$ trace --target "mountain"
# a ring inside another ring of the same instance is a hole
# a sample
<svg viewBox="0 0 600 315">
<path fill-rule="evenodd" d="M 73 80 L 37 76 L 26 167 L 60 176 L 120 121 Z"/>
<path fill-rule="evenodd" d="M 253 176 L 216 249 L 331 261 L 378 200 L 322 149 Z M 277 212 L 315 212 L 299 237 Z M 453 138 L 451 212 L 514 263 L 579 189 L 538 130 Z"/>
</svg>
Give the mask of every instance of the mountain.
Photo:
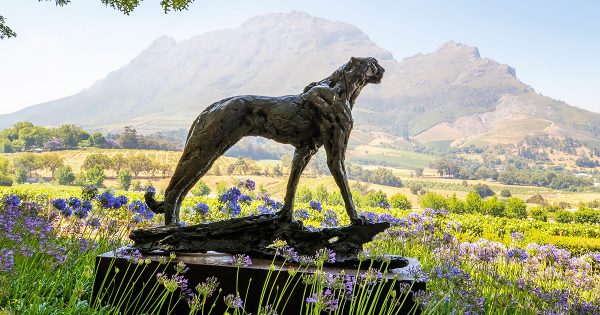
<svg viewBox="0 0 600 315">
<path fill-rule="evenodd" d="M 569 136 L 586 140 L 592 139 L 600 115 L 576 108 L 540 95 L 517 79 L 515 69 L 480 56 L 478 49 L 454 42 L 445 43 L 435 52 L 413 56 L 397 62 L 391 53 L 378 46 L 362 31 L 349 24 L 321 19 L 298 12 L 263 15 L 250 19 L 237 28 L 210 32 L 179 42 L 167 36 L 158 38 L 127 65 L 113 72 L 87 89 L 75 95 L 29 107 L 12 114 L 0 115 L 0 127 L 7 127 L 15 122 L 25 120 L 44 125 L 75 123 L 87 128 L 114 129 L 129 125 L 146 132 L 187 127 L 205 107 L 222 98 L 241 94 L 280 95 L 300 93 L 306 84 L 327 76 L 352 56 L 374 56 L 387 69 L 382 85 L 365 87 L 355 108 L 357 136 L 378 134 L 391 139 L 413 139 L 423 142 L 446 142 L 458 145 L 510 142 L 527 134 L 543 131 L 562 137 Z"/>
</svg>

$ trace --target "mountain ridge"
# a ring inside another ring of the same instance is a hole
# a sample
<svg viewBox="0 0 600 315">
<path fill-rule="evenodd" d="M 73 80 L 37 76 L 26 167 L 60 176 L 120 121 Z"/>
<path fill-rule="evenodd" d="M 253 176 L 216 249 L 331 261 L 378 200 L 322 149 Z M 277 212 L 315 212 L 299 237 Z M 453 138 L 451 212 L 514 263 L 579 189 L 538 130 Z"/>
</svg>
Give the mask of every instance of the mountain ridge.
<svg viewBox="0 0 600 315">
<path fill-rule="evenodd" d="M 179 42 L 168 36 L 160 36 L 128 63 L 75 95 L 32 106 L 8 115 L 0 115 L 0 127 L 7 127 L 17 121 L 28 120 L 37 124 L 52 125 L 75 123 L 91 129 L 115 130 L 131 124 L 141 130 L 152 131 L 187 127 L 202 110 L 213 102 L 229 96 L 243 94 L 274 95 L 297 94 L 309 83 L 324 78 L 352 56 L 374 56 L 387 69 L 382 84 L 365 88 L 358 100 L 354 115 L 357 129 L 383 131 L 393 138 L 421 141 L 452 141 L 454 146 L 472 143 L 486 143 L 486 137 L 509 125 L 523 120 L 548 121 L 554 125 L 552 131 L 555 136 L 573 135 L 584 140 L 592 140 L 597 132 L 592 120 L 600 120 L 600 115 L 537 94 L 533 88 L 518 80 L 515 68 L 481 56 L 478 48 L 451 41 L 444 43 L 434 52 L 417 54 L 397 61 L 392 54 L 372 41 L 369 36 L 351 24 L 336 22 L 293 11 L 289 13 L 274 13 L 251 18 L 236 28 L 207 32 Z M 536 128 L 505 138 L 508 143 L 527 134 L 543 131 L 547 128 Z"/>
</svg>

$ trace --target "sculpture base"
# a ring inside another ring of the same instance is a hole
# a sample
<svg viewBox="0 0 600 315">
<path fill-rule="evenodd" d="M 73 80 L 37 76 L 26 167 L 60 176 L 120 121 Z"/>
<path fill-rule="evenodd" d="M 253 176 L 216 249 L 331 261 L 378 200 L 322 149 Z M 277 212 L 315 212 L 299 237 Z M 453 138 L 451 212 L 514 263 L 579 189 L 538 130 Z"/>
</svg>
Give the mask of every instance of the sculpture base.
<svg viewBox="0 0 600 315">
<path fill-rule="evenodd" d="M 277 309 L 277 314 L 299 314 L 303 304 L 306 310 L 306 299 L 309 295 L 300 277 L 304 274 L 312 274 L 315 268 L 306 270 L 299 266 L 287 265 L 279 269 L 281 261 L 276 269 L 270 272 L 271 260 L 253 259 L 251 266 L 238 268 L 229 264 L 232 255 L 213 252 L 186 254 L 178 254 L 177 258 L 165 264 L 160 264 L 160 260 L 169 260 L 169 256 L 153 255 L 142 256 L 143 264 L 115 256 L 112 251 L 96 257 L 96 274 L 92 299 L 93 303 L 117 305 L 123 314 L 157 313 L 164 314 L 188 314 L 190 310 L 188 303 L 178 299 L 180 291 L 175 291 L 172 298 L 167 299 L 161 306 L 158 302 L 165 291 L 164 286 L 157 281 L 156 273 L 163 272 L 170 275 L 174 274 L 174 267 L 180 260 L 190 269 L 184 274 L 189 288 L 193 288 L 199 283 L 205 282 L 208 277 L 216 277 L 220 286 L 206 302 L 205 314 L 215 302 L 212 314 L 222 314 L 227 310 L 222 298 L 229 294 L 236 294 L 236 276 L 238 280 L 238 291 L 245 303 L 244 309 L 256 315 L 264 284 L 269 278 L 264 300 L 272 289 L 271 301 L 273 300 L 277 290 L 282 290 L 287 280 L 291 279 L 290 284 Z M 372 299 L 379 295 L 379 299 L 372 304 L 375 310 L 380 309 L 383 302 L 390 303 L 389 295 L 394 289 L 398 296 L 404 286 L 408 296 L 397 314 L 407 314 L 416 307 L 412 299 L 412 293 L 425 289 L 426 283 L 411 276 L 415 269 L 421 269 L 418 261 L 409 258 L 407 267 L 395 269 L 384 277 L 379 294 L 365 293 Z M 335 275 L 357 275 L 357 269 L 333 267 L 323 267 L 325 272 Z M 350 302 L 345 302 L 342 314 L 349 314 Z M 291 267 L 298 271 L 292 278 L 289 272 Z M 397 281 L 392 281 L 395 274 Z M 365 282 L 359 278 L 358 283 Z M 407 284 L 410 290 L 406 290 Z"/>
</svg>

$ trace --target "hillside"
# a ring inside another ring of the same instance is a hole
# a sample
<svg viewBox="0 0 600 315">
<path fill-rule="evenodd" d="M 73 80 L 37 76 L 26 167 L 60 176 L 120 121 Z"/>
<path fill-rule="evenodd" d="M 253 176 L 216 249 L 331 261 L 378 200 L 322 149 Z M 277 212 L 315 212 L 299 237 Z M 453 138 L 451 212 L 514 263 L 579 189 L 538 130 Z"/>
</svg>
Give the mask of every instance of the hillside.
<svg viewBox="0 0 600 315">
<path fill-rule="evenodd" d="M 382 85 L 367 87 L 359 99 L 355 111 L 356 128 L 368 142 L 354 142 L 361 144 L 386 143 L 401 147 L 407 145 L 402 140 L 459 145 L 513 142 L 527 135 L 543 131 L 558 137 L 570 136 L 581 140 L 593 140 L 594 122 L 600 119 L 598 115 L 540 95 L 517 79 L 515 69 L 480 56 L 478 49 L 454 42 L 447 42 L 434 52 L 412 56 L 398 62 L 391 53 L 378 46 L 362 31 L 351 25 L 313 17 L 303 13 L 293 12 L 263 15 L 250 19 L 237 28 L 206 33 L 180 42 L 166 36 L 158 38 L 127 65 L 113 72 L 87 89 L 75 95 L 29 107 L 10 115 L 0 115 L 0 128 L 5 128 L 18 121 L 26 120 L 45 125 L 75 123 L 89 129 L 115 130 L 129 124 L 144 132 L 188 127 L 197 114 L 213 102 L 232 95 L 247 94 L 272 95 L 298 94 L 309 83 L 327 76 L 352 56 L 375 56 L 387 70 Z"/>
</svg>

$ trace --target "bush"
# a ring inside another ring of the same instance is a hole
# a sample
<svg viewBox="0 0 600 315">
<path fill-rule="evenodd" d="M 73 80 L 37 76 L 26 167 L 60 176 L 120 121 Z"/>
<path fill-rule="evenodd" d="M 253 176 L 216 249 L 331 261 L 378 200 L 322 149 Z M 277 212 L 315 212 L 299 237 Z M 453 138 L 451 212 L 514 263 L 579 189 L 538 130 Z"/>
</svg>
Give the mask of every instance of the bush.
<svg viewBox="0 0 600 315">
<path fill-rule="evenodd" d="M 412 208 L 412 205 L 408 198 L 402 194 L 398 193 L 396 193 L 390 197 L 390 203 L 391 207 L 403 210 L 407 210 Z"/>
<path fill-rule="evenodd" d="M 15 182 L 19 184 L 22 184 L 26 182 L 27 180 L 27 170 L 23 167 L 18 167 L 16 171 L 15 178 Z"/>
<path fill-rule="evenodd" d="M 461 200 L 456 197 L 456 194 L 453 194 L 447 201 L 447 210 L 453 213 L 455 213 L 460 214 L 465 213 L 465 203 Z"/>
<path fill-rule="evenodd" d="M 418 195 L 421 190 L 422 192 L 422 188 L 423 188 L 421 184 L 414 184 L 410 186 L 410 190 L 412 194 L 417 195 Z"/>
<path fill-rule="evenodd" d="M 522 200 L 518 198 L 514 197 L 512 197 L 508 199 L 506 206 L 506 216 L 510 218 L 512 218 L 523 219 L 527 217 L 526 203 Z"/>
<path fill-rule="evenodd" d="M 427 192 L 423 197 L 421 200 L 421 206 L 424 208 L 430 208 L 438 210 L 443 209 L 447 209 L 448 207 L 448 203 L 447 198 L 439 194 L 432 192 Z"/>
<path fill-rule="evenodd" d="M 73 185 L 76 179 L 76 177 L 72 170 L 70 166 L 62 166 L 58 168 L 56 176 L 56 179 L 59 185 Z"/>
<path fill-rule="evenodd" d="M 313 195 L 314 199 L 322 203 L 326 203 L 328 194 L 327 189 L 324 185 L 321 184 L 316 187 L 315 192 Z"/>
<path fill-rule="evenodd" d="M 512 196 L 511 191 L 507 189 L 503 189 L 502 191 L 501 189 L 500 196 L 503 197 L 507 198 Z"/>
<path fill-rule="evenodd" d="M 364 199 L 364 203 L 366 206 L 373 207 L 378 207 L 383 203 L 384 203 L 388 204 L 387 195 L 382 191 L 380 190 L 376 192 L 370 192 L 365 195 Z"/>
<path fill-rule="evenodd" d="M 131 186 L 132 178 L 128 170 L 124 169 L 125 170 L 121 170 L 118 175 L 118 182 L 121 189 L 125 190 L 129 190 L 130 186 Z"/>
<path fill-rule="evenodd" d="M 478 193 L 475 190 L 471 190 L 467 195 L 465 202 L 465 212 L 468 213 L 483 213 L 483 203 L 482 199 Z"/>
<path fill-rule="evenodd" d="M 313 198 L 311 190 L 307 187 L 303 186 L 298 189 L 298 190 L 295 198 L 297 202 L 301 202 L 306 203 L 310 202 Z"/>
<path fill-rule="evenodd" d="M 103 168 L 99 166 L 93 166 L 84 173 L 84 181 L 85 185 L 93 185 L 97 187 L 102 187 L 104 181 L 106 177 L 105 176 Z"/>
<path fill-rule="evenodd" d="M 600 223 L 600 211 L 591 209 L 580 209 L 573 213 L 573 218 L 575 222 L 580 223 L 588 223 L 595 224 Z"/>
<path fill-rule="evenodd" d="M 566 210 L 558 210 L 557 212 L 556 210 L 555 220 L 560 223 L 569 223 L 573 221 L 573 214 L 570 212 Z"/>
<path fill-rule="evenodd" d="M 505 203 L 501 201 L 499 201 L 497 197 L 493 195 L 493 197 L 487 199 L 483 201 L 483 210 L 485 214 L 488 214 L 494 216 L 505 216 Z"/>
<path fill-rule="evenodd" d="M 208 185 L 204 182 L 201 180 L 199 180 L 192 189 L 191 192 L 193 196 L 206 196 L 210 194 L 210 189 Z"/>
<path fill-rule="evenodd" d="M 546 222 L 547 220 L 547 213 L 545 209 L 544 211 L 544 208 L 540 206 L 538 206 L 530 209 L 529 214 L 533 219 Z"/>
<path fill-rule="evenodd" d="M 495 195 L 495 193 L 488 185 L 484 184 L 476 184 L 473 188 L 474 191 L 482 198 L 490 197 L 491 196 Z"/>
</svg>

